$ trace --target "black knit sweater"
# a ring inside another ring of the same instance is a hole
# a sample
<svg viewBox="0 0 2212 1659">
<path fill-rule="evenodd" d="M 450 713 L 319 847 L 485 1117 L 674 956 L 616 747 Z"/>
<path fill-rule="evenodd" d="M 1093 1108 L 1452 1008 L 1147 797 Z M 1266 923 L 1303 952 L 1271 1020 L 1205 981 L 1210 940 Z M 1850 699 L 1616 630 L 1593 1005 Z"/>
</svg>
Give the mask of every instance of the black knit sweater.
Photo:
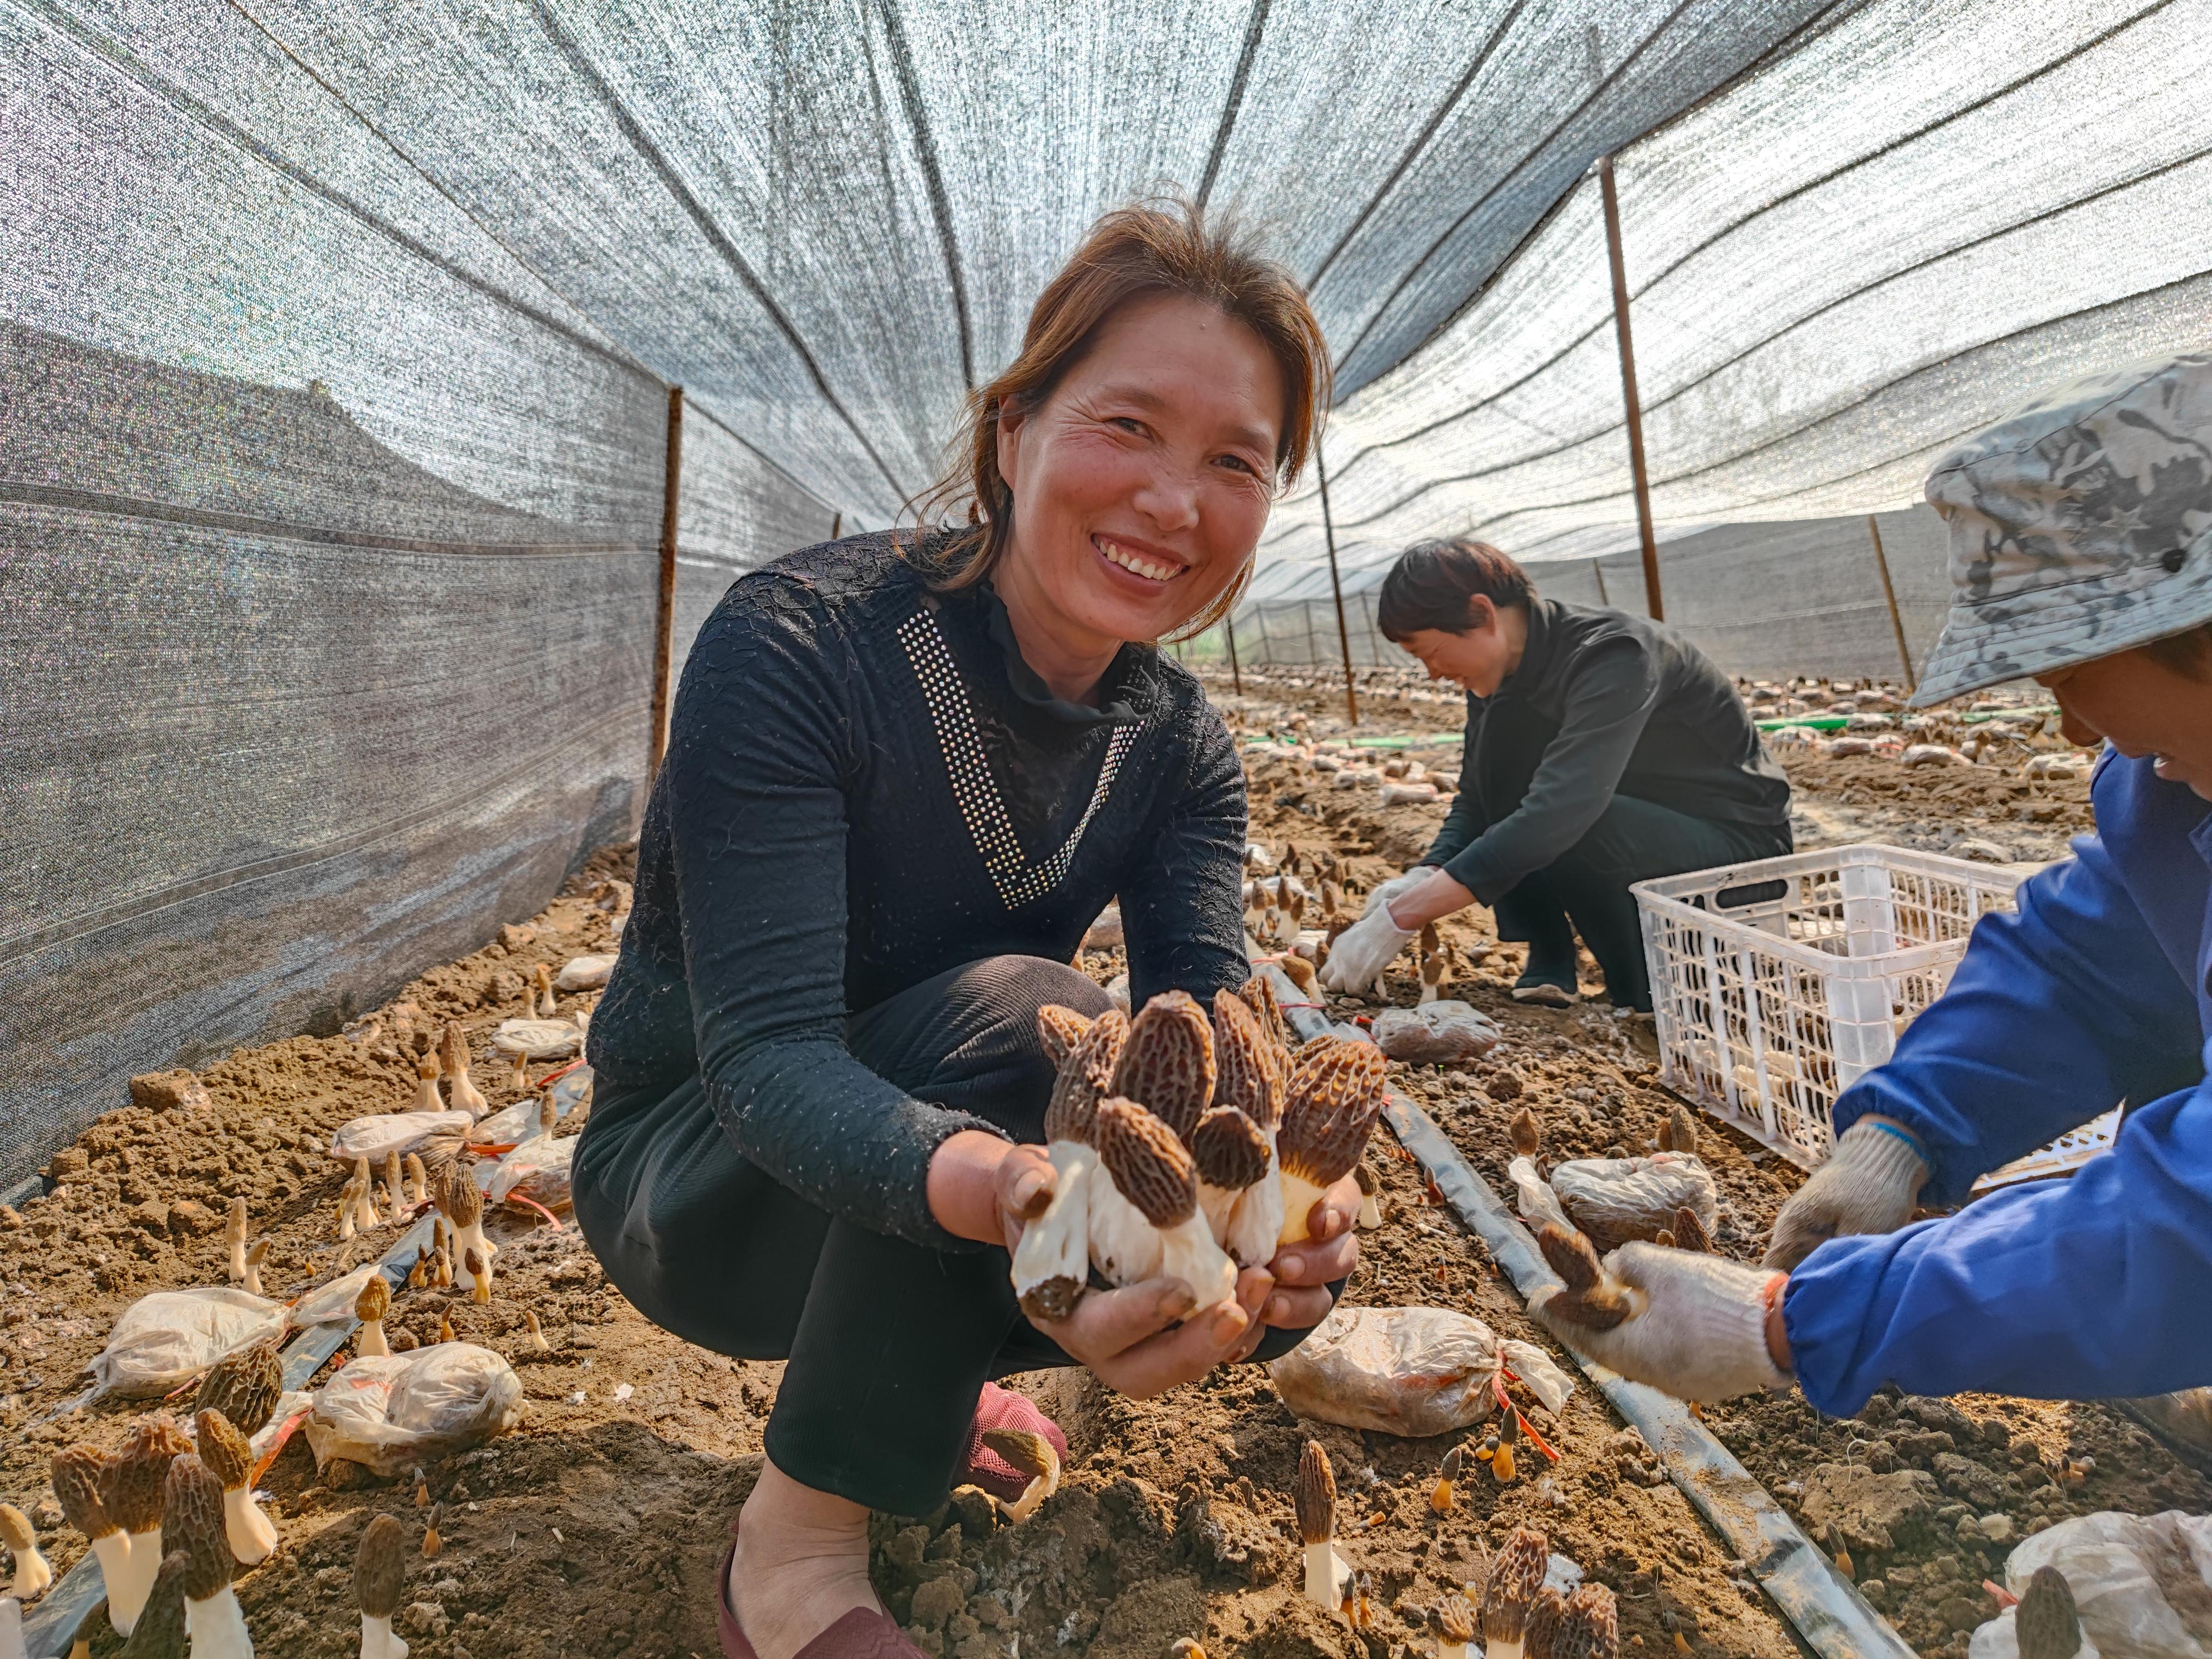
<svg viewBox="0 0 2212 1659">
<path fill-rule="evenodd" d="M 813 1205 L 869 1229 L 943 1249 L 963 1248 L 927 1212 L 925 1172 L 945 1138 L 988 1122 L 909 1098 L 853 1060 L 842 1042 L 846 1018 L 949 968 L 1004 953 L 1071 960 L 1089 923 L 1119 895 L 1135 1002 L 1170 988 L 1206 998 L 1244 977 L 1239 890 L 1247 807 L 1243 777 L 1229 735 L 1194 678 L 1148 647 L 1126 646 L 1106 673 L 1095 709 L 1054 699 L 1018 655 L 1003 607 L 987 586 L 935 596 L 881 533 L 805 549 L 738 580 L 696 638 L 674 703 L 668 750 L 645 812 L 633 909 L 613 975 L 590 1029 L 597 1118 L 611 1123 L 701 1078 L 706 1105 L 744 1156 Z"/>
</svg>

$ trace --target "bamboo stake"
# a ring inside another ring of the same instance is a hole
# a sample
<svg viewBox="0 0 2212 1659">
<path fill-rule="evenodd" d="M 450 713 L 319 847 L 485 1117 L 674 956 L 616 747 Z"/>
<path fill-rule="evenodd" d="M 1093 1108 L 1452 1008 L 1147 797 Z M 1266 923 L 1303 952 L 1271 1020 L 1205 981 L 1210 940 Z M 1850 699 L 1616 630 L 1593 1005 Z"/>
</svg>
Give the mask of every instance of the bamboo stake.
<svg viewBox="0 0 2212 1659">
<path fill-rule="evenodd" d="M 648 769 L 648 781 L 657 773 L 667 747 L 673 661 L 672 635 L 675 597 L 684 392 L 682 386 L 672 386 L 668 393 L 664 502 L 659 550 L 659 586 Z"/>
<path fill-rule="evenodd" d="M 1917 678 L 1911 658 L 1882 541 L 1875 515 L 1869 514 L 1867 518 L 1873 550 L 1908 694 L 1917 692 Z"/>
<path fill-rule="evenodd" d="M 1314 452 L 1324 519 L 1325 537 L 1345 677 L 1345 683 L 1349 722 L 1355 726 L 1359 723 L 1334 532 L 1325 463 L 1318 445 Z"/>
<path fill-rule="evenodd" d="M 1655 621 L 1664 621 L 1658 565 L 1633 355 L 1629 307 L 1615 182 L 1612 157 L 1600 156 L 1597 164 L 1608 251 L 1633 486 L 1636 501 L 1649 617 Z"/>
<path fill-rule="evenodd" d="M 1242 696 L 1241 670 L 1238 662 L 1233 629 L 1233 616 L 1225 612 L 1223 618 L 1223 626 L 1232 674 L 1233 685 L 1237 695 Z"/>
<path fill-rule="evenodd" d="M 1601 606 L 1610 607 L 1601 561 L 1594 559 L 1590 562 Z"/>
</svg>

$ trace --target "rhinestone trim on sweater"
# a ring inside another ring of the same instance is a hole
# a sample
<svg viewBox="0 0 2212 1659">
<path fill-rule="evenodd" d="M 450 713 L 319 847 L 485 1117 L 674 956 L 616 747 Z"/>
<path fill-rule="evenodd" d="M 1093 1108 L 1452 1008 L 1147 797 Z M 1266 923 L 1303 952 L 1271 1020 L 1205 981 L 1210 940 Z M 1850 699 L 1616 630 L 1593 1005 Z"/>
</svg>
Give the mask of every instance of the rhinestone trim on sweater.
<svg viewBox="0 0 2212 1659">
<path fill-rule="evenodd" d="M 1034 902 L 1049 892 L 1065 876 L 1089 824 L 1107 799 L 1120 766 L 1142 726 L 1140 722 L 1115 727 L 1089 805 L 1061 846 L 1042 863 L 1031 865 L 1022 850 L 988 764 L 966 690 L 952 655 L 933 617 L 927 611 L 915 612 L 896 632 L 921 688 L 938 738 L 956 803 L 1001 900 L 1012 910 Z"/>
</svg>

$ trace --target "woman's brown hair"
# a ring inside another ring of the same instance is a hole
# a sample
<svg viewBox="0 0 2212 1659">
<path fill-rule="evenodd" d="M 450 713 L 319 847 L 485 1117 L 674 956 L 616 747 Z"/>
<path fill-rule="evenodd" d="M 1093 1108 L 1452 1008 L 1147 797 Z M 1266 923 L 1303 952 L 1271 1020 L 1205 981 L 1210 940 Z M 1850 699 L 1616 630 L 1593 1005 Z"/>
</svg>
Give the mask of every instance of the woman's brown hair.
<svg viewBox="0 0 2212 1659">
<path fill-rule="evenodd" d="M 1158 294 L 1184 295 L 1243 323 L 1258 336 L 1279 366 L 1284 386 L 1285 416 L 1275 453 L 1278 487 L 1287 489 L 1303 471 L 1329 395 L 1331 374 L 1326 339 L 1300 286 L 1286 270 L 1255 252 L 1232 222 L 1209 226 L 1200 206 L 1186 199 L 1131 204 L 1103 216 L 1033 306 L 1019 354 L 997 377 L 970 392 L 945 471 L 915 503 L 925 524 L 964 515 L 964 527 L 949 536 L 922 538 L 909 550 L 939 591 L 953 591 L 984 580 L 1002 557 L 1012 535 L 1012 492 L 998 471 L 998 432 L 1002 410 L 1034 410 L 1087 351 L 1109 316 L 1132 300 Z M 1188 638 L 1214 624 L 1240 598 L 1251 574 L 1249 563 L 1237 581 L 1176 635 Z"/>
</svg>

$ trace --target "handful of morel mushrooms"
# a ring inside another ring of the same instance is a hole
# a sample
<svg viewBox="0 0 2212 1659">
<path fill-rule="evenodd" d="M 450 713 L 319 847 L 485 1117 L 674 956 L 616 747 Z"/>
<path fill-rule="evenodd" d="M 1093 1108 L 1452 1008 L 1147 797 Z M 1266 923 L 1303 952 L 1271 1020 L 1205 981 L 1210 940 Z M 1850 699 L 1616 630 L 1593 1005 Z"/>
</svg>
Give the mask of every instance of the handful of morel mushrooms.
<svg viewBox="0 0 2212 1659">
<path fill-rule="evenodd" d="M 1066 1318 L 1088 1287 L 1091 1267 L 1115 1287 L 1163 1275 L 1184 1279 L 1204 1310 L 1233 1295 L 1238 1267 L 1266 1266 L 1281 1245 L 1307 1238 L 1313 1203 L 1357 1164 L 1384 1100 L 1386 1060 L 1370 1044 L 1333 1036 L 1315 1037 L 1293 1054 L 1273 992 L 1256 976 L 1235 993 L 1217 993 L 1212 1016 L 1189 994 L 1174 990 L 1152 998 L 1133 1020 L 1113 1010 L 1092 1020 L 1058 1005 L 1039 1010 L 1040 1036 L 1059 1067 L 1044 1125 L 1057 1186 L 1047 1211 L 1028 1225 L 1012 1258 L 1012 1279 L 1025 1312 L 1049 1322 Z"/>
</svg>

